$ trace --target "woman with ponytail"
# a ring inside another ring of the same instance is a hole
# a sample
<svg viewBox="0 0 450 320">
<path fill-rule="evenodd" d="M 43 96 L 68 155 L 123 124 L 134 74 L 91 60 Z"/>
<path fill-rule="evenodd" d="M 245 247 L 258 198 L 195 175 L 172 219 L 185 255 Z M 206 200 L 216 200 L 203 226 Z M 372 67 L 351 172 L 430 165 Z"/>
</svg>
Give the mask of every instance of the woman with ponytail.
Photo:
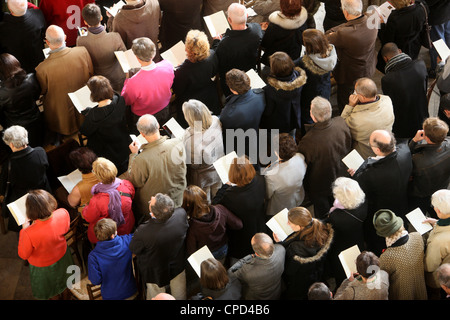
<svg viewBox="0 0 450 320">
<path fill-rule="evenodd" d="M 303 207 L 296 207 L 289 210 L 288 215 L 288 223 L 291 227 L 293 231 L 284 241 L 280 242 L 276 234 L 273 234 L 274 239 L 286 248 L 285 267 L 283 278 L 285 285 L 285 289 L 283 295 L 284 299 L 306 300 L 309 287 L 315 282 L 325 282 L 324 273 L 326 257 L 330 249 L 333 238 L 334 232 L 330 224 L 325 224 L 320 220 L 313 218 L 309 210 Z"/>
</svg>

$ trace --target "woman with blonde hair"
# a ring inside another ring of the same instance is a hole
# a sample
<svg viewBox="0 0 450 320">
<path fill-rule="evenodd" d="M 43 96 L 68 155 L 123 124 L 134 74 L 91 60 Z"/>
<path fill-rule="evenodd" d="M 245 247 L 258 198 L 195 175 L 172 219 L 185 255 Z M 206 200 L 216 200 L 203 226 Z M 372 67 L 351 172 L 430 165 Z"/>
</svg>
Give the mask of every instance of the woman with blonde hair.
<svg viewBox="0 0 450 320">
<path fill-rule="evenodd" d="M 288 215 L 288 223 L 293 231 L 284 241 L 280 242 L 275 233 L 273 234 L 274 240 L 280 243 L 286 248 L 285 268 L 283 275 L 283 279 L 286 286 L 283 297 L 285 299 L 306 300 L 309 288 L 314 282 L 325 282 L 325 267 L 326 261 L 334 236 L 334 230 L 330 224 L 326 224 L 312 216 L 309 210 L 303 207 L 296 207 L 289 210 Z"/>
<path fill-rule="evenodd" d="M 217 191 L 222 185 L 219 175 L 213 165 L 213 163 L 224 155 L 224 150 L 222 134 L 222 127 L 219 118 L 211 113 L 207 106 L 199 100 L 191 99 L 182 105 L 182 110 L 188 126 L 183 137 L 183 141 L 186 149 L 187 180 L 187 184 L 197 185 L 205 191 L 209 202 L 213 198 Z"/>
<path fill-rule="evenodd" d="M 232 160 L 230 167 L 228 176 L 229 182 L 223 185 L 216 195 L 212 202 L 212 205 L 221 204 L 242 220 L 243 228 L 239 230 L 230 230 L 229 235 L 229 252 L 228 256 L 232 258 L 230 264 L 234 264 L 235 260 L 253 253 L 253 249 L 251 245 L 251 239 L 257 232 L 266 232 L 265 217 L 265 200 L 266 186 L 264 177 L 257 173 L 253 165 L 245 155 Z"/>
<path fill-rule="evenodd" d="M 340 252 L 355 245 L 362 251 L 365 250 L 364 233 L 364 222 L 367 217 L 367 203 L 365 198 L 365 194 L 356 180 L 345 177 L 339 177 L 333 182 L 332 190 L 334 197 L 334 203 L 327 216 L 324 222 L 331 224 L 335 232 L 334 242 L 329 255 L 329 259 L 331 267 L 331 271 L 335 278 L 338 285 L 346 278 L 345 273 L 339 260 L 338 256 Z"/>
<path fill-rule="evenodd" d="M 175 72 L 175 76 L 172 88 L 175 98 L 173 105 L 177 113 L 177 121 L 185 128 L 187 124 L 182 114 L 182 104 L 191 99 L 195 99 L 204 103 L 217 116 L 220 112 L 220 103 L 216 85 L 212 78 L 215 77 L 218 71 L 218 60 L 213 50 L 210 49 L 210 45 L 207 37 L 204 32 L 197 30 L 190 30 L 186 36 L 185 45 L 185 49 L 187 58 Z"/>
<path fill-rule="evenodd" d="M 93 196 L 82 212 L 82 216 L 89 224 L 87 233 L 89 241 L 94 244 L 98 242 L 97 238 L 94 231 L 95 224 L 102 218 L 110 218 L 117 223 L 117 231 L 118 235 L 122 235 L 131 233 L 133 229 L 135 221 L 134 215 L 132 209 L 132 203 L 135 193 L 134 186 L 127 180 L 123 180 L 117 177 L 117 169 L 111 161 L 102 157 L 100 157 L 92 163 L 92 171 L 96 177 L 100 182 L 92 187 L 91 192 Z"/>
</svg>

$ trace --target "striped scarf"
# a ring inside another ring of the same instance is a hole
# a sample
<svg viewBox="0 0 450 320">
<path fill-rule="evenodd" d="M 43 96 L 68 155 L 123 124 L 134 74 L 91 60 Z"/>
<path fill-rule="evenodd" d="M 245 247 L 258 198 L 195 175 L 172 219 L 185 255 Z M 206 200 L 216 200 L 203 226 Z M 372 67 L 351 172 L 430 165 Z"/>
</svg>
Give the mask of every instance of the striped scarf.
<svg viewBox="0 0 450 320">
<path fill-rule="evenodd" d="M 397 63 L 406 61 L 410 61 L 412 60 L 410 56 L 404 53 L 400 53 L 392 58 L 388 61 L 385 67 L 385 73 L 387 74 Z"/>
</svg>

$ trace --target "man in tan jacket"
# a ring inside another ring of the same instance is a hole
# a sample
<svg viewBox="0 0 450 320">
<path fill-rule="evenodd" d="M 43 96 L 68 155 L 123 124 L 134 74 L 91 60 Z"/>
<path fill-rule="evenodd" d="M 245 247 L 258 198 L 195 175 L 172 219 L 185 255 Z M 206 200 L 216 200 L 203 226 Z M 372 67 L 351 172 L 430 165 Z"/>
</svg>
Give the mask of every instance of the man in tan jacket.
<svg viewBox="0 0 450 320">
<path fill-rule="evenodd" d="M 85 86 L 90 77 L 93 76 L 93 65 L 88 51 L 83 47 L 68 48 L 65 44 L 66 35 L 61 27 L 54 25 L 50 25 L 46 31 L 46 42 L 50 49 L 49 57 L 36 67 L 36 75 L 41 87 L 41 92 L 43 96 L 44 114 L 47 128 L 51 133 L 55 133 L 61 135 L 71 135 L 77 132 L 84 118 L 76 109 L 67 93 L 73 92 Z"/>
<path fill-rule="evenodd" d="M 136 208 L 135 213 L 137 225 L 142 218 L 148 216 L 148 204 L 152 197 L 159 193 L 167 194 L 174 202 L 176 207 L 180 207 L 182 203 L 184 190 L 186 187 L 186 173 L 185 150 L 182 141 L 178 139 L 170 139 L 166 136 L 161 136 L 158 122 L 154 116 L 149 114 L 145 114 L 139 118 L 137 125 L 137 129 L 147 142 L 141 146 L 136 140 L 132 142 L 129 147 L 131 151 L 128 170 L 123 176 L 123 178 L 129 180 L 134 186 L 136 190 L 135 202 Z"/>
<path fill-rule="evenodd" d="M 350 95 L 348 103 L 342 112 L 341 117 L 345 120 L 351 131 L 353 142 L 353 146 L 364 159 L 375 156 L 374 152 L 369 144 L 369 138 L 373 131 L 378 130 L 385 130 L 391 132 L 395 117 L 394 116 L 392 101 L 389 96 L 382 95 L 377 93 L 377 87 L 374 81 L 368 78 L 361 78 L 356 81 L 354 93 Z"/>
</svg>

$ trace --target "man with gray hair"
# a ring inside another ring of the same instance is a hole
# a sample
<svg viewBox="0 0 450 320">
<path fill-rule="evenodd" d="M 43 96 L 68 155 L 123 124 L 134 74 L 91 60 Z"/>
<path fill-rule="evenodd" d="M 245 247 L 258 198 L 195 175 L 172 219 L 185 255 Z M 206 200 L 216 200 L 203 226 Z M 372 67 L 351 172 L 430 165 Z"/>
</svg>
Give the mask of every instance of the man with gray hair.
<svg viewBox="0 0 450 320">
<path fill-rule="evenodd" d="M 237 3 L 233 3 L 228 7 L 227 18 L 231 28 L 227 30 L 223 36 L 221 35 L 215 38 L 213 42 L 212 49 L 216 52 L 219 62 L 219 74 L 222 91 L 226 98 L 231 93 L 226 83 L 226 73 L 233 68 L 246 72 L 251 69 L 256 69 L 256 65 L 258 58 L 258 50 L 263 35 L 260 24 L 256 23 L 247 23 L 247 13 L 244 5 Z"/>
<path fill-rule="evenodd" d="M 134 201 L 136 208 L 134 212 L 137 224 L 147 217 L 148 203 L 155 194 L 162 193 L 169 195 L 177 207 L 181 206 L 183 197 L 183 193 L 186 186 L 186 174 L 185 151 L 182 141 L 178 139 L 170 139 L 166 136 L 161 136 L 159 131 L 160 127 L 158 122 L 154 116 L 146 114 L 139 118 L 137 125 L 138 132 L 146 139 L 147 143 L 140 145 L 137 141 L 133 141 L 129 147 L 131 151 L 128 170 L 124 175 L 124 178 L 130 181 L 134 186 L 136 190 L 135 201 Z"/>
<path fill-rule="evenodd" d="M 246 256 L 235 263 L 228 271 L 230 276 L 238 278 L 242 285 L 242 294 L 244 300 L 278 300 L 281 296 L 281 278 L 284 270 L 285 254 L 285 249 L 283 245 L 279 244 L 274 244 L 271 237 L 264 233 L 256 233 L 251 240 L 252 247 L 255 253 Z"/>
<path fill-rule="evenodd" d="M 368 21 L 368 17 L 362 13 L 363 5 L 361 0 L 341 0 L 341 7 L 345 18 L 347 22 L 331 29 L 326 32 L 329 42 L 335 46 L 337 53 L 338 61 L 333 73 L 337 86 L 338 111 L 341 112 L 347 102 L 348 96 L 353 90 L 353 85 L 355 80 L 362 77 L 372 77 L 375 73 L 377 61 L 375 47 L 378 33 L 378 29 L 369 27 Z"/>
<path fill-rule="evenodd" d="M 146 298 L 150 300 L 160 293 L 168 292 L 178 300 L 182 300 L 186 299 L 186 278 L 185 271 L 186 255 L 185 240 L 188 227 L 188 223 L 186 211 L 180 207 L 175 208 L 175 203 L 167 194 L 158 193 L 152 196 L 147 207 L 147 212 L 150 211 L 151 218 L 139 226 L 134 233 L 129 246 L 131 252 L 137 256 L 137 267 L 141 276 L 142 282 L 146 284 Z"/>
<path fill-rule="evenodd" d="M 0 53 L 8 53 L 14 56 L 21 63 L 21 67 L 28 73 L 35 73 L 35 67 L 45 58 L 43 53 L 44 45 L 43 41 L 46 25 L 45 19 L 43 13 L 38 9 L 27 10 L 28 1 L 24 0 L 8 0 L 7 5 L 10 13 L 5 13 L 3 19 L 0 23 Z"/>
<path fill-rule="evenodd" d="M 27 193 L 30 189 L 43 189 L 51 193 L 50 185 L 46 173 L 49 166 L 46 151 L 41 147 L 37 147 L 33 148 L 28 145 L 28 133 L 26 129 L 20 126 L 11 126 L 4 131 L 3 136 L 3 141 L 12 151 L 12 153 L 2 166 L 0 178 L 0 203 L 8 204 L 15 201 Z M 8 217 L 8 230 L 19 232 L 21 228 L 16 222 L 5 204 L 3 213 L 3 217 Z"/>
<path fill-rule="evenodd" d="M 86 85 L 87 82 L 93 74 L 93 66 L 91 58 L 85 47 L 66 47 L 65 41 L 66 37 L 62 28 L 55 25 L 50 25 L 46 31 L 46 42 L 50 49 L 49 57 L 39 64 L 36 68 L 36 75 L 41 88 L 41 94 L 43 95 L 44 117 L 47 128 L 50 132 L 56 135 L 54 145 L 58 145 L 62 136 L 72 135 L 78 132 L 82 122 L 84 121 L 84 116 L 77 111 L 67 93 L 74 92 Z"/>
<path fill-rule="evenodd" d="M 341 116 L 345 121 L 351 130 L 353 142 L 353 147 L 364 159 L 375 156 L 373 151 L 369 144 L 369 137 L 374 130 L 383 130 L 392 131 L 393 124 L 395 119 L 392 101 L 390 97 L 386 95 L 378 94 L 376 84 L 372 79 L 366 78 L 361 78 L 356 81 L 353 94 L 350 95 L 348 104 L 346 104 Z"/>
<path fill-rule="evenodd" d="M 437 273 L 438 279 L 442 289 L 444 290 L 445 294 L 445 299 L 450 299 L 450 263 L 444 263 L 446 264 L 442 264 L 437 270 Z"/>
<path fill-rule="evenodd" d="M 305 191 L 314 205 L 314 209 L 315 217 L 321 219 L 329 210 L 333 202 L 332 190 L 331 187 L 336 178 L 346 174 L 346 168 L 341 159 L 351 151 L 351 135 L 350 130 L 343 119 L 339 116 L 332 118 L 331 103 L 326 99 L 321 97 L 317 97 L 312 100 L 310 113 L 314 123 L 312 124 L 306 124 L 306 133 L 301 139 L 298 144 L 298 151 L 305 156 L 305 160 L 307 164 L 306 174 L 304 180 Z"/>
<path fill-rule="evenodd" d="M 174 66 L 167 60 L 163 60 L 157 63 L 153 62 L 156 52 L 156 45 L 151 39 L 144 37 L 133 39 L 132 50 L 141 66 L 140 70 L 135 74 L 126 79 L 121 94 L 125 100 L 126 105 L 131 106 L 131 113 L 129 123 L 130 131 L 137 134 L 134 125 L 141 115 L 148 114 L 154 115 L 158 121 L 163 124 L 170 119 L 169 105 L 172 94 L 171 89 L 174 78 Z"/>
</svg>

